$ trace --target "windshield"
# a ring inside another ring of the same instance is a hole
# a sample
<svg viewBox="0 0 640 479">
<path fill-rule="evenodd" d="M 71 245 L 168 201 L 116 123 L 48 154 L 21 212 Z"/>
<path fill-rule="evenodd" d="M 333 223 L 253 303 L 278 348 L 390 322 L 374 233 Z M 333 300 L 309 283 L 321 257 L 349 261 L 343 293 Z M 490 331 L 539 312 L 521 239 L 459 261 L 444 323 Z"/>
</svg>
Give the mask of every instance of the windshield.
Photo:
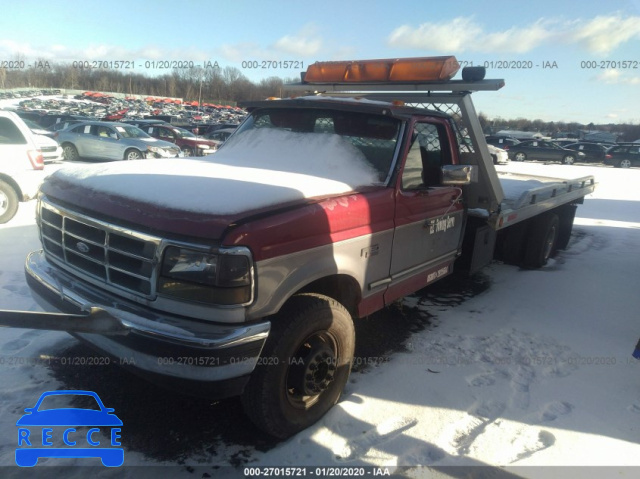
<svg viewBox="0 0 640 479">
<path fill-rule="evenodd" d="M 337 135 L 361 152 L 368 163 L 378 172 L 379 179 L 382 183 L 388 178 L 399 138 L 401 122 L 397 119 L 376 114 L 316 108 L 279 108 L 258 110 L 238 129 L 238 134 L 257 129 L 270 129 L 311 135 L 321 141 L 323 137 Z"/>
<path fill-rule="evenodd" d="M 124 138 L 152 138 L 142 130 L 136 127 L 132 126 L 124 126 L 120 125 L 115 127 L 116 131 Z"/>
<path fill-rule="evenodd" d="M 24 123 L 31 129 L 43 129 L 42 126 L 31 120 L 23 118 Z"/>
<path fill-rule="evenodd" d="M 197 138 L 196 135 L 189 131 L 185 129 L 179 128 L 175 128 L 174 131 L 179 137 L 184 138 Z"/>
</svg>

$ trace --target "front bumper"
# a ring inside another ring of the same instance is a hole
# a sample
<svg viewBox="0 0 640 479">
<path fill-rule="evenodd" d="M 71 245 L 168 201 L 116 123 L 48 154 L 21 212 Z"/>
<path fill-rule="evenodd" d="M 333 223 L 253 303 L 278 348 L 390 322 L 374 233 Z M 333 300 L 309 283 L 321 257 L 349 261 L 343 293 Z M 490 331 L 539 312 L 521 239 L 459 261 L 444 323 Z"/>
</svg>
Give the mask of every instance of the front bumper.
<svg viewBox="0 0 640 479">
<path fill-rule="evenodd" d="M 26 278 L 35 300 L 46 310 L 52 309 L 75 315 L 61 328 L 56 317 L 32 319 L 27 317 L 21 327 L 43 329 L 63 329 L 126 365 L 137 373 L 141 373 L 154 382 L 181 385 L 188 382 L 198 390 L 198 384 L 207 389 L 206 396 L 228 396 L 241 393 L 248 376 L 254 369 L 270 329 L 269 321 L 238 325 L 219 324 L 158 312 L 127 301 L 84 283 L 50 264 L 41 250 L 27 256 L 25 267 Z M 215 394 L 216 383 L 220 383 L 221 394 Z"/>
</svg>

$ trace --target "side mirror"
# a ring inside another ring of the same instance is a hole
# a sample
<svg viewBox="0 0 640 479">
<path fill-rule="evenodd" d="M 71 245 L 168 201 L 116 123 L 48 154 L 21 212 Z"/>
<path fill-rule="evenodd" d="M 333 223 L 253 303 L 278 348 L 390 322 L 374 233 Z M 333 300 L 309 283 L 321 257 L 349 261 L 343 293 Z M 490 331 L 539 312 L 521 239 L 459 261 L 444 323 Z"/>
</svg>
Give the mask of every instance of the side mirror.
<svg viewBox="0 0 640 479">
<path fill-rule="evenodd" d="M 441 167 L 442 177 L 441 184 L 445 186 L 454 186 L 467 185 L 477 181 L 477 169 L 471 165 L 445 165 Z"/>
</svg>

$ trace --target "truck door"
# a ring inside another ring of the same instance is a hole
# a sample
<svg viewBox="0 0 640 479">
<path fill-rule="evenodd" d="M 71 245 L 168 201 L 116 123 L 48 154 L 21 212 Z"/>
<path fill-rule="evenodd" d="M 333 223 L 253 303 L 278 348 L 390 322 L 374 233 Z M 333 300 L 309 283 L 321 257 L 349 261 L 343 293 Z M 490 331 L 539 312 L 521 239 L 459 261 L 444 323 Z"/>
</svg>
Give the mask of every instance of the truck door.
<svg viewBox="0 0 640 479">
<path fill-rule="evenodd" d="M 417 290 L 451 272 L 453 263 L 460 248 L 464 221 L 464 211 L 462 203 L 462 191 L 459 187 L 443 186 L 441 182 L 441 166 L 457 162 L 457 153 L 452 152 L 455 145 L 450 127 L 445 120 L 432 118 L 424 121 L 416 121 L 411 126 L 411 136 L 404 150 L 404 166 L 399 175 L 396 191 L 395 230 L 392 249 L 391 274 L 391 283 L 385 295 L 385 303 Z"/>
</svg>

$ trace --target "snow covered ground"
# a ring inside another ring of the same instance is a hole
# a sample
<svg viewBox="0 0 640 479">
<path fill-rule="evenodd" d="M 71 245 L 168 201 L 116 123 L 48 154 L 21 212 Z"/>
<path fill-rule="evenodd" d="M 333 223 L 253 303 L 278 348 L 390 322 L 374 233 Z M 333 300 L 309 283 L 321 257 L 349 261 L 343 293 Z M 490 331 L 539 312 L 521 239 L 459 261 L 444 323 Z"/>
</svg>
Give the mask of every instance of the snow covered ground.
<svg viewBox="0 0 640 479">
<path fill-rule="evenodd" d="M 455 306 L 443 306 L 417 296 L 404 299 L 404 308 L 433 313 L 437 327 L 414 333 L 406 343 L 407 351 L 393 354 L 389 360 L 352 375 L 342 400 L 317 425 L 265 451 L 252 450 L 244 461 L 247 466 L 382 466 L 389 472 L 415 477 L 473 477 L 487 471 L 479 468 L 464 472 L 452 466 L 504 466 L 510 477 L 568 477 L 569 469 L 530 466 L 606 466 L 606 469 L 580 469 L 581 477 L 637 477 L 640 465 L 640 362 L 630 357 L 640 334 L 640 202 L 640 171 L 591 166 L 568 166 L 525 163 L 499 167 L 505 170 L 552 176 L 563 173 L 596 175 L 599 186 L 578 210 L 571 245 L 540 271 L 527 271 L 495 262 L 483 271 L 492 280 L 489 289 Z M 51 373 L 45 357 L 73 344 L 75 340 L 63 333 L 4 328 L 0 333 L 0 464 L 3 477 L 16 477 L 26 471 L 15 466 L 16 422 L 25 407 L 32 407 L 42 392 L 64 387 Z M 36 310 L 23 277 L 23 260 L 28 251 L 39 248 L 34 220 L 34 203 L 22 204 L 18 216 L 0 228 L 0 309 Z M 227 468 L 239 447 L 229 443 L 213 452 L 196 443 L 192 457 L 184 461 L 163 463 L 166 476 L 215 477 L 222 474 L 243 476 L 242 469 Z M 140 468 L 109 470 L 100 467 L 98 474 L 105 476 L 151 477 L 155 470 Z M 155 464 L 153 460 L 134 448 L 125 449 L 125 466 Z M 66 477 L 84 477 L 83 467 L 58 470 Z M 49 458 L 30 472 L 42 470 L 58 461 Z M 86 464 L 79 459 L 65 464 Z"/>
</svg>

